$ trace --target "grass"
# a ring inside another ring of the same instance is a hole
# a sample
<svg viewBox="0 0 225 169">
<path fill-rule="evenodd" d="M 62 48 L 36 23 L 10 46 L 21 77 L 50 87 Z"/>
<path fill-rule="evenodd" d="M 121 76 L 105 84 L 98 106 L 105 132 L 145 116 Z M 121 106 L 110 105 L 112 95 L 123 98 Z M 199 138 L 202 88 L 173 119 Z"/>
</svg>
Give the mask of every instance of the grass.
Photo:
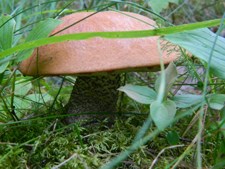
<svg viewBox="0 0 225 169">
<path fill-rule="evenodd" d="M 201 107 L 192 106 L 187 108 L 177 108 L 177 113 L 172 125 L 168 126 L 165 130 L 159 131 L 151 119 L 144 135 L 139 132 L 144 131 L 143 126 L 148 118 L 149 110 L 149 105 L 143 105 L 123 95 L 120 104 L 120 114 L 112 126 L 108 126 L 107 120 L 87 126 L 88 121 L 67 125 L 62 122 L 64 107 L 68 101 L 75 78 L 70 76 L 64 77 L 39 78 L 23 77 L 17 69 L 18 64 L 24 55 L 33 51 L 18 52 L 28 48 L 26 41 L 28 36 L 36 25 L 47 18 L 54 18 L 74 12 L 87 9 L 96 10 L 107 8 L 115 10 L 136 12 L 156 19 L 160 25 L 164 19 L 170 23 L 185 29 L 181 24 L 197 22 L 196 25 L 205 26 L 199 21 L 205 21 L 222 18 L 224 10 L 223 2 L 217 1 L 203 1 L 199 2 L 194 0 L 177 4 L 170 4 L 162 10 L 160 18 L 151 11 L 149 4 L 145 1 L 120 2 L 94 0 L 90 1 L 74 1 L 70 0 L 64 1 L 59 0 L 51 1 L 2 0 L 0 4 L 0 13 L 12 15 L 16 24 L 12 35 L 8 32 L 5 39 L 1 39 L 0 54 L 12 50 L 4 58 L 0 60 L 0 101 L 0 169 L 23 168 L 110 168 L 110 167 L 135 169 L 140 168 L 191 168 L 221 168 L 225 167 L 224 154 L 225 150 L 224 135 L 224 129 L 225 113 L 224 109 L 213 109 L 208 102 Z M 178 69 L 182 69 L 179 73 L 176 81 L 168 94 L 168 99 L 172 99 L 176 93 L 200 94 L 222 94 L 225 92 L 223 79 L 219 78 L 214 74 L 204 74 L 209 67 L 206 63 L 195 57 L 187 57 L 182 50 L 181 57 L 175 64 Z M 153 89 L 158 73 L 136 73 L 126 73 L 126 83 L 149 86 Z M 13 39 L 11 46 L 2 47 L 3 42 L 11 38 Z M 214 98 L 216 106 L 221 105 L 218 100 L 219 95 Z M 44 39 L 47 35 L 41 35 Z M 174 32 L 178 31 L 175 26 Z M 8 28 L 13 29 L 9 24 Z M 17 46 L 18 50 L 14 50 Z"/>
</svg>

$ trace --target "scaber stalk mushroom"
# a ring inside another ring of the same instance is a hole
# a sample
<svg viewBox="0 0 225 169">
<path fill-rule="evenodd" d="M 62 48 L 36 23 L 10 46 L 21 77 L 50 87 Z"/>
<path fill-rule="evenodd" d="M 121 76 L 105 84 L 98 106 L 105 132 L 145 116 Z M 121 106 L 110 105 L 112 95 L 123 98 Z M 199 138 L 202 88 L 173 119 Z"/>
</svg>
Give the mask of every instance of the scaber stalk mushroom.
<svg viewBox="0 0 225 169">
<path fill-rule="evenodd" d="M 103 113 L 113 114 L 116 110 L 117 107 L 118 93 L 117 89 L 120 85 L 120 72 L 140 70 L 148 71 L 160 64 L 160 53 L 157 46 L 158 37 L 154 37 L 135 38 L 125 39 L 107 39 L 99 37 L 77 41 L 67 41 L 59 43 L 42 46 L 38 48 L 33 52 L 32 56 L 25 60 L 20 65 L 20 70 L 24 75 L 37 76 L 70 75 L 74 75 L 78 76 L 75 83 L 70 99 L 66 107 L 67 113 L 75 115 L 66 119 L 69 124 L 79 119 L 76 114 Z M 155 29 L 155 22 L 147 17 L 138 14 L 127 12 L 122 12 L 106 11 L 104 12 L 99 12 L 91 16 L 90 15 L 94 12 L 83 12 L 71 14 L 61 18 L 62 22 L 52 33 L 54 36 L 84 32 L 97 32 L 120 31 L 142 30 Z M 169 54 L 165 51 L 162 56 L 165 64 L 167 64 L 177 58 L 175 54 Z M 77 22 L 74 26 L 68 27 L 76 22 Z M 58 34 L 54 35 L 56 32 L 60 32 Z"/>
</svg>

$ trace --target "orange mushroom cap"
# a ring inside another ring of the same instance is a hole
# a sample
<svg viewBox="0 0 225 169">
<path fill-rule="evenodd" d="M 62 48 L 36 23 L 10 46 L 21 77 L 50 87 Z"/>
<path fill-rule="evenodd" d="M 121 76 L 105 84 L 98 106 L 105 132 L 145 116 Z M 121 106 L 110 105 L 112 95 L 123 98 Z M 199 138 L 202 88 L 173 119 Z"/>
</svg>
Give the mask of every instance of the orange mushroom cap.
<svg viewBox="0 0 225 169">
<path fill-rule="evenodd" d="M 34 50 L 32 56 L 22 62 L 19 67 L 21 72 L 26 75 L 40 75 L 44 76 L 51 75 L 66 75 L 87 74 L 116 71 L 122 71 L 149 68 L 157 66 L 160 64 L 160 53 L 157 46 L 157 42 L 160 37 L 155 36 L 151 37 L 122 39 L 107 39 L 99 37 L 84 40 L 74 41 L 68 41 L 42 46 Z M 99 12 L 58 33 L 54 36 L 84 32 L 97 32 L 120 31 L 143 30 L 155 29 L 155 22 L 147 17 L 138 14 L 127 12 L 122 12 L 106 11 L 104 12 Z M 81 12 L 79 13 L 75 13 L 61 18 L 62 22 L 51 34 L 55 33 L 88 16 L 94 13 L 92 12 Z M 162 55 L 164 63 L 166 65 L 177 58 L 176 54 L 172 53 L 170 55 L 165 50 Z"/>
</svg>

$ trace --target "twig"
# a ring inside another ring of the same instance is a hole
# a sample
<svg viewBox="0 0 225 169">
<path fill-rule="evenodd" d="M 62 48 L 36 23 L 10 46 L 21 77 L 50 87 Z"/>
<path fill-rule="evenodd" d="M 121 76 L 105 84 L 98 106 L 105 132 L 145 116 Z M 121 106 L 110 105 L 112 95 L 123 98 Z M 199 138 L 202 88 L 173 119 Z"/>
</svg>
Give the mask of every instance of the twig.
<svg viewBox="0 0 225 169">
<path fill-rule="evenodd" d="M 74 158 L 76 157 L 82 162 L 83 162 L 84 167 L 85 169 L 89 169 L 89 168 L 79 156 L 77 153 L 74 153 L 73 155 L 58 165 L 50 169 L 58 169 Z"/>
<path fill-rule="evenodd" d="M 162 154 L 166 151 L 164 150 L 176 148 L 178 147 L 182 147 L 186 145 L 173 145 L 175 146 L 170 146 L 163 149 L 162 149 L 153 161 L 150 167 L 149 168 L 149 169 L 153 169 L 153 167 L 156 163 L 158 160 L 158 159 L 160 156 Z"/>
<path fill-rule="evenodd" d="M 10 145 L 15 146 L 20 145 L 18 143 L 14 143 L 4 142 L 0 142 L 0 145 Z M 31 147 L 35 146 L 32 144 L 24 144 L 23 146 Z"/>
<path fill-rule="evenodd" d="M 52 169 L 59 169 L 61 167 L 74 158 L 78 156 L 77 152 L 76 154 L 75 152 L 73 155 L 58 165 L 53 167 Z"/>
</svg>

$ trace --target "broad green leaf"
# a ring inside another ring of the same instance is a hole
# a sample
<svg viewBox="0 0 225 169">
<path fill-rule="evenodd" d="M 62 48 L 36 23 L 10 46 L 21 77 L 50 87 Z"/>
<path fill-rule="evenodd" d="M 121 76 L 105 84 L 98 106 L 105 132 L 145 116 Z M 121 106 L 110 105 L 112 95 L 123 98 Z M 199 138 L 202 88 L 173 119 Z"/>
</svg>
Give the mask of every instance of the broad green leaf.
<svg viewBox="0 0 225 169">
<path fill-rule="evenodd" d="M 126 85 L 121 87 L 117 90 L 125 92 L 129 97 L 140 103 L 145 104 L 150 104 L 154 101 L 155 101 L 157 96 L 156 92 L 152 89 L 146 86 L 140 86 L 128 84 Z"/>
<path fill-rule="evenodd" d="M 219 162 L 216 162 L 216 164 L 213 167 L 212 169 L 222 169 L 225 166 L 225 162 L 223 158 L 221 159 L 218 158 L 219 160 L 218 160 Z M 220 158 L 221 158 L 221 157 Z M 220 161 L 219 160 L 220 160 Z"/>
<path fill-rule="evenodd" d="M 225 129 L 224 131 L 225 127 L 225 119 L 224 118 L 222 119 L 221 120 L 217 122 L 221 129 L 221 131 L 220 131 L 223 135 L 225 138 Z"/>
<path fill-rule="evenodd" d="M 27 95 L 27 93 L 31 90 L 32 86 L 33 85 L 29 82 L 25 83 L 21 83 L 18 81 L 15 85 L 15 93 L 14 91 L 15 95 L 23 96 Z"/>
<path fill-rule="evenodd" d="M 167 40 L 184 48 L 194 55 L 200 59 L 205 60 L 203 61 L 208 62 L 210 55 L 216 36 L 216 34 L 212 33 L 209 29 L 205 28 L 204 29 L 200 29 L 191 31 L 167 35 L 164 38 Z M 225 38 L 219 37 L 218 37 L 212 56 L 210 67 L 213 73 L 217 76 L 221 78 L 225 79 L 225 56 L 224 58 L 225 50 Z"/>
<path fill-rule="evenodd" d="M 217 158 L 216 156 L 214 167 L 213 165 L 212 169 L 223 169 L 225 165 L 224 155 L 225 149 L 225 142 L 223 141 L 218 141 L 216 149 L 217 151 Z M 223 137 L 225 137 L 225 133 L 224 131 L 225 125 L 224 125 L 222 126 L 221 127 L 221 132 L 223 133 Z"/>
<path fill-rule="evenodd" d="M 48 36 L 52 31 L 57 26 L 62 22 L 59 20 L 49 18 L 45 20 L 38 23 L 32 30 L 29 34 L 25 41 L 26 42 L 35 41 L 35 40 L 43 38 L 48 37 Z M 29 49 L 27 50 L 22 51 L 16 56 L 18 57 L 17 60 L 19 62 L 27 58 L 32 55 L 33 49 Z"/>
<path fill-rule="evenodd" d="M 53 100 L 53 99 L 50 95 L 46 93 L 47 94 L 30 94 L 24 97 L 24 95 L 17 95 L 14 97 L 14 101 L 13 104 L 15 107 L 16 114 L 19 118 L 22 117 L 23 114 L 20 113 L 23 112 L 32 108 L 32 104 L 35 103 L 35 104 L 39 104 L 43 105 L 43 104 Z M 29 87 L 21 92 L 22 93 L 26 93 L 28 91 Z M 9 103 L 11 101 L 11 97 L 9 97 L 7 99 Z M 27 85 L 29 86 L 29 84 Z M 18 94 L 20 94 L 19 92 Z"/>
<path fill-rule="evenodd" d="M 13 99 L 13 104 L 15 111 L 15 112 L 17 116 L 17 117 L 21 118 L 22 116 L 21 112 L 24 111 L 26 111 L 31 108 L 31 105 L 29 101 L 21 97 L 19 97 L 15 96 Z M 6 97 L 6 99 L 7 103 L 11 103 L 11 95 L 10 97 Z"/>
<path fill-rule="evenodd" d="M 166 96 L 170 90 L 177 77 L 177 72 L 176 67 L 172 61 L 165 70 L 165 78 L 166 76 L 165 82 L 166 86 L 164 87 L 166 87 L 164 95 L 165 98 Z M 155 89 L 157 92 L 158 93 L 159 93 L 159 89 L 161 81 L 161 76 L 159 76 L 156 81 L 155 84 Z"/>
<path fill-rule="evenodd" d="M 169 100 L 167 100 L 161 103 L 156 101 L 154 101 L 150 106 L 150 113 L 153 120 L 155 124 L 159 130 L 163 130 L 173 122 L 176 112 L 176 105 L 173 101 Z"/>
<path fill-rule="evenodd" d="M 13 38 L 13 34 L 15 26 L 16 23 L 14 19 L 10 18 L 12 17 L 8 15 L 2 15 L 0 18 L 0 51 L 2 51 L 8 49 L 12 47 Z M 6 69 L 9 63 L 10 62 L 6 62 L 2 64 L 0 64 L 0 73 L 3 73 Z"/>
<path fill-rule="evenodd" d="M 0 73 L 0 86 L 4 78 L 4 73 Z"/>
<path fill-rule="evenodd" d="M 0 50 L 1 48 L 0 52 L 1 50 L 5 50 L 8 49 L 12 47 L 13 35 L 14 30 L 15 26 L 16 23 L 14 19 L 12 19 L 12 17 L 8 15 L 2 15 L 0 18 Z"/>
<path fill-rule="evenodd" d="M 26 99 L 31 100 L 29 101 L 34 102 L 42 104 L 48 102 L 52 100 L 52 98 L 49 94 L 45 93 L 46 94 L 31 94 L 26 96 Z"/>
<path fill-rule="evenodd" d="M 169 0 L 170 4 L 171 3 L 179 4 L 179 0 Z"/>
<path fill-rule="evenodd" d="M 177 132 L 175 131 L 171 131 L 167 133 L 166 138 L 169 144 L 171 145 L 175 145 L 179 143 L 179 136 Z"/>
<path fill-rule="evenodd" d="M 9 62 L 5 62 L 5 63 L 0 64 L 0 74 L 4 72 L 8 66 L 9 64 Z"/>
<path fill-rule="evenodd" d="M 221 119 L 225 121 L 225 108 L 223 108 L 220 112 Z"/>
<path fill-rule="evenodd" d="M 159 13 L 164 9 L 166 9 L 168 7 L 169 3 L 174 3 L 178 4 L 179 2 L 179 0 L 149 0 L 149 4 L 154 12 Z"/>
<path fill-rule="evenodd" d="M 224 107 L 225 103 L 225 94 L 209 94 L 211 95 L 207 95 L 208 101 L 210 108 L 218 110 L 220 110 Z"/>
<path fill-rule="evenodd" d="M 203 100 L 204 102 L 204 99 L 202 95 L 198 95 L 186 94 L 181 94 L 183 95 L 179 95 L 172 97 L 172 100 L 177 104 L 175 105 L 179 108 L 187 108 L 198 104 L 202 102 Z"/>
<path fill-rule="evenodd" d="M 23 98 L 19 97 L 14 97 L 14 102 L 13 104 L 15 108 L 16 114 L 20 119 L 22 116 L 21 112 L 24 111 L 29 110 L 31 107 L 31 105 L 29 101 Z"/>
</svg>

